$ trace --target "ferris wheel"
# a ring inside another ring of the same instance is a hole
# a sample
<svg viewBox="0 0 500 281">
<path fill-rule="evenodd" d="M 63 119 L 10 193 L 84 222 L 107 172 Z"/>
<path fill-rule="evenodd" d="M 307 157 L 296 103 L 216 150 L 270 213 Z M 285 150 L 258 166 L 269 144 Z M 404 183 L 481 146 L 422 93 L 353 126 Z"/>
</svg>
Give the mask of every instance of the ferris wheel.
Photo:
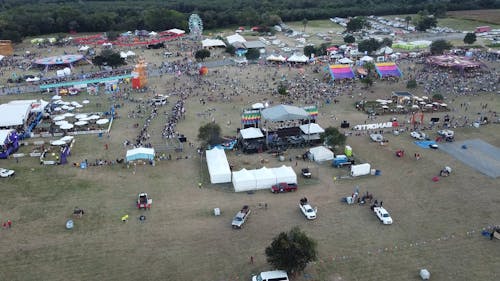
<svg viewBox="0 0 500 281">
<path fill-rule="evenodd" d="M 191 14 L 189 18 L 189 23 L 188 23 L 190 31 L 191 36 L 195 37 L 199 37 L 202 35 L 203 29 L 203 24 L 201 19 L 198 14 Z"/>
</svg>

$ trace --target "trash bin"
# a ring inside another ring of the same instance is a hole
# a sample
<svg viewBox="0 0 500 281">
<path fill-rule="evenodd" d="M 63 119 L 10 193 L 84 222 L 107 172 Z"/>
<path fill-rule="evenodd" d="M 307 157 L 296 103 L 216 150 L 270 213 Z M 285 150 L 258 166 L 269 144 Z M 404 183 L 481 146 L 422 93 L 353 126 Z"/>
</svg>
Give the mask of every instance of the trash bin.
<svg viewBox="0 0 500 281">
<path fill-rule="evenodd" d="M 218 208 L 214 208 L 214 215 L 216 216 L 220 216 L 220 209 Z"/>
</svg>

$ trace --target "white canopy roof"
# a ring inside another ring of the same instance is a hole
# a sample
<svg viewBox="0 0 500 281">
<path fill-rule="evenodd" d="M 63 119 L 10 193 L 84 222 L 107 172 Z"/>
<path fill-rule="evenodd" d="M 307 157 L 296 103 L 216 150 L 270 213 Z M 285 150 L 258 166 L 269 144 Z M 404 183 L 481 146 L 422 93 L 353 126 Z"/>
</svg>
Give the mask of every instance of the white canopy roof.
<svg viewBox="0 0 500 281">
<path fill-rule="evenodd" d="M 215 47 L 222 46 L 226 47 L 225 43 L 221 40 L 217 39 L 206 39 L 202 41 L 202 47 L 204 48 Z"/>
<path fill-rule="evenodd" d="M 256 103 L 252 104 L 252 109 L 261 109 L 265 108 L 265 105 L 264 104 L 259 102 L 260 103 Z"/>
<path fill-rule="evenodd" d="M 210 178 L 212 184 L 220 183 L 224 183 L 231 182 L 231 173 L 229 165 L 224 149 L 214 148 L 214 149 L 206 151 L 206 155 L 208 170 L 209 170 Z"/>
<path fill-rule="evenodd" d="M 359 60 L 367 62 L 375 60 L 372 58 L 373 57 L 368 56 L 364 56 Z"/>
<path fill-rule="evenodd" d="M 276 176 L 276 182 L 278 183 L 282 182 L 291 183 L 297 183 L 297 176 L 295 172 L 292 167 L 283 165 L 283 166 L 275 168 L 271 168 L 271 169 Z"/>
<path fill-rule="evenodd" d="M 262 118 L 266 120 L 274 121 L 274 122 L 278 121 L 295 120 L 300 120 L 307 119 L 309 116 L 307 112 L 302 108 L 294 106 L 286 105 L 278 105 L 273 107 L 262 110 Z"/>
<path fill-rule="evenodd" d="M 126 160 L 127 162 L 136 160 L 141 159 L 153 160 L 155 152 L 153 148 L 138 147 L 140 148 L 138 148 L 133 149 L 127 150 L 126 155 Z"/>
<path fill-rule="evenodd" d="M 312 123 L 308 124 L 304 124 L 299 127 L 303 133 L 307 135 L 312 134 L 324 133 L 325 131 L 325 130 L 315 123 Z"/>
<path fill-rule="evenodd" d="M 264 136 L 262 132 L 259 128 L 249 127 L 251 128 L 248 128 L 240 130 L 240 133 L 243 139 L 249 139 L 260 138 L 264 137 Z"/>
<path fill-rule="evenodd" d="M 7 104 L 0 104 L 0 127 L 9 127 L 23 125 L 27 120 L 29 114 L 31 110 L 31 104 L 24 103 L 20 104 L 14 104 L 11 103 Z"/>
<path fill-rule="evenodd" d="M 7 137 L 10 133 L 10 132 L 14 131 L 11 129 L 2 129 L 4 130 L 0 130 L 0 144 L 2 144 L 3 145 Z"/>
<path fill-rule="evenodd" d="M 87 51 L 90 47 L 86 45 L 82 46 L 77 50 L 82 51 Z"/>
<path fill-rule="evenodd" d="M 228 36 L 226 38 L 229 44 L 231 44 L 231 45 L 235 43 L 236 42 L 242 42 L 240 43 L 246 42 L 246 39 L 240 35 L 239 34 L 236 34 Z"/>
<path fill-rule="evenodd" d="M 266 167 L 262 167 L 261 169 L 252 170 L 254 176 L 256 180 L 256 189 L 262 189 L 271 188 L 271 186 L 277 183 L 276 180 L 276 176 L 271 169 L 267 169 Z"/>
<path fill-rule="evenodd" d="M 343 58 L 338 61 L 338 62 L 342 64 L 350 64 L 354 62 L 350 59 L 348 58 L 347 58 Z"/>
<path fill-rule="evenodd" d="M 292 56 L 287 59 L 287 61 L 292 62 L 297 62 L 304 63 L 308 61 L 308 57 L 303 54 L 300 54 L 294 53 Z"/>
<path fill-rule="evenodd" d="M 310 152 L 312 156 L 312 160 L 317 161 L 315 162 L 320 162 L 332 160 L 334 157 L 334 153 L 330 150 L 327 148 L 323 146 L 319 146 L 317 147 L 312 148 L 308 151 Z"/>
<path fill-rule="evenodd" d="M 282 62 L 286 61 L 286 57 L 285 59 L 282 55 L 277 56 L 273 54 L 272 54 L 265 59 L 268 61 L 277 61 Z"/>
<path fill-rule="evenodd" d="M 240 192 L 254 190 L 256 189 L 256 180 L 253 173 L 245 169 L 236 172 L 232 172 L 232 180 L 235 191 L 236 192 Z"/>
<path fill-rule="evenodd" d="M 393 49 L 387 46 L 386 46 L 382 48 L 377 51 L 376 54 L 391 54 L 393 53 Z"/>
<path fill-rule="evenodd" d="M 172 29 L 167 30 L 168 32 L 173 33 L 178 35 L 183 34 L 185 34 L 185 31 L 180 29 L 174 28 Z"/>
</svg>

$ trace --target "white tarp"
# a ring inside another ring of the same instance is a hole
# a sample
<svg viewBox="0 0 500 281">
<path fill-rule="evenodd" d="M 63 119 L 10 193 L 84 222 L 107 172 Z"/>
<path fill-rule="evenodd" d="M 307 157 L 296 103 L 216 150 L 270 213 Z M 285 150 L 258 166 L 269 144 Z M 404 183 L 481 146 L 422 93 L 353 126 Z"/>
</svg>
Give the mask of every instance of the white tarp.
<svg viewBox="0 0 500 281">
<path fill-rule="evenodd" d="M 246 191 L 255 190 L 256 188 L 256 181 L 253 173 L 245 169 L 236 172 L 232 172 L 232 180 L 235 191 L 236 192 L 242 192 Z"/>
<path fill-rule="evenodd" d="M 20 104 L 11 103 L 7 104 L 0 104 L 0 127 L 10 127 L 22 125 L 26 122 L 29 114 L 31 110 L 31 103 L 24 103 Z"/>
<path fill-rule="evenodd" d="M 180 29 L 174 28 L 172 29 L 167 30 L 168 32 L 173 33 L 178 35 L 183 34 L 185 34 L 185 31 Z"/>
<path fill-rule="evenodd" d="M 210 178 L 212 184 L 220 183 L 224 183 L 231 182 L 231 173 L 229 165 L 224 149 L 214 148 L 214 149 L 206 151 L 206 155 L 208 170 L 209 170 Z"/>
<path fill-rule="evenodd" d="M 127 162 L 141 159 L 146 160 L 153 160 L 154 158 L 155 152 L 153 148 L 148 148 L 141 147 L 133 149 L 127 150 L 126 155 L 126 160 Z"/>
<path fill-rule="evenodd" d="M 312 158 L 311 160 L 318 162 L 328 161 L 333 160 L 334 156 L 334 153 L 330 150 L 327 148 L 323 146 L 320 146 L 312 148 L 308 151 L 312 154 Z"/>
<path fill-rule="evenodd" d="M 252 170 L 252 172 L 256 180 L 256 189 L 264 189 L 271 188 L 272 185 L 276 184 L 276 176 L 271 169 L 267 169 L 266 167 L 262 167 L 261 169 Z"/>
<path fill-rule="evenodd" d="M 264 136 L 262 132 L 259 128 L 249 127 L 251 128 L 248 128 L 240 130 L 240 133 L 243 139 L 249 139 L 260 138 L 264 137 Z"/>
<path fill-rule="evenodd" d="M 297 176 L 295 172 L 292 167 L 283 165 L 283 166 L 275 168 L 271 168 L 271 169 L 276 176 L 276 183 L 284 182 L 289 183 L 297 183 Z"/>
</svg>

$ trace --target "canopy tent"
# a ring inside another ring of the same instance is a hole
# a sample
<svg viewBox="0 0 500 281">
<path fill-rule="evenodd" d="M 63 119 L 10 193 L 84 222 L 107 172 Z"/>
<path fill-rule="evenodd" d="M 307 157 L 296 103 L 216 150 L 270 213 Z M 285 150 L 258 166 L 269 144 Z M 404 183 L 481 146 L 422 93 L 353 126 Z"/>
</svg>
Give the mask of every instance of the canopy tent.
<svg viewBox="0 0 500 281">
<path fill-rule="evenodd" d="M 307 135 L 324 133 L 325 131 L 325 130 L 315 123 L 311 123 L 307 124 L 304 124 L 300 126 L 299 127 L 303 133 Z"/>
<path fill-rule="evenodd" d="M 309 118 L 309 114 L 302 108 L 297 107 L 288 105 L 280 105 L 262 110 L 261 114 L 263 119 L 272 121 L 277 122 L 277 121 L 296 120 L 303 120 Z"/>
<path fill-rule="evenodd" d="M 286 60 L 289 62 L 306 63 L 308 61 L 308 57 L 303 54 L 299 54 L 295 53 Z"/>
<path fill-rule="evenodd" d="M 374 60 L 375 59 L 369 56 L 363 56 L 360 60 L 360 61 L 365 62 L 370 62 Z"/>
<path fill-rule="evenodd" d="M 231 173 L 229 165 L 224 149 L 214 148 L 214 149 L 206 151 L 207 164 L 210 176 L 210 180 L 212 184 L 220 183 L 224 183 L 231 182 Z"/>
<path fill-rule="evenodd" d="M 261 169 L 252 170 L 251 172 L 252 172 L 255 178 L 256 182 L 256 189 L 264 189 L 271 188 L 271 186 L 277 183 L 276 180 L 276 176 L 271 169 L 267 169 L 266 167 L 262 167 Z"/>
<path fill-rule="evenodd" d="M 286 58 L 281 55 L 277 56 L 277 55 L 272 54 L 270 55 L 265 59 L 268 61 L 272 61 L 285 62 L 286 60 Z"/>
<path fill-rule="evenodd" d="M 317 146 L 319 147 L 314 147 L 309 150 L 311 157 L 313 161 L 320 162 L 332 160 L 334 157 L 334 153 L 330 150 L 327 148 L 323 146 Z"/>
<path fill-rule="evenodd" d="M 8 137 L 12 131 L 13 133 L 14 131 L 15 130 L 9 129 L 2 130 L 4 129 L 0 130 L 0 145 L 2 145 L 6 144 L 8 140 Z"/>
<path fill-rule="evenodd" d="M 379 74 L 380 78 L 391 77 L 399 77 L 403 76 L 398 66 L 393 62 L 387 62 L 385 63 L 376 63 L 375 66 L 376 69 L 378 74 Z"/>
<path fill-rule="evenodd" d="M 354 73 L 352 69 L 349 65 L 341 64 L 338 64 L 334 65 L 330 65 L 329 68 L 332 79 L 336 80 L 341 79 L 352 79 L 355 77 Z"/>
<path fill-rule="evenodd" d="M 168 33 L 177 34 L 175 35 L 180 35 L 185 34 L 185 31 L 180 29 L 174 28 L 172 29 L 167 30 Z"/>
<path fill-rule="evenodd" d="M 256 188 L 256 181 L 253 173 L 245 169 L 236 172 L 232 172 L 232 180 L 235 191 L 236 192 L 242 192 L 246 191 L 255 190 Z"/>
<path fill-rule="evenodd" d="M 341 58 L 341 59 L 337 61 L 341 64 L 352 64 L 353 62 L 351 59 L 347 58 Z"/>
<path fill-rule="evenodd" d="M 252 109 L 264 109 L 265 107 L 266 106 L 262 103 L 259 102 L 257 103 L 252 104 Z"/>
<path fill-rule="evenodd" d="M 227 41 L 230 45 L 232 45 L 237 42 L 244 43 L 242 42 L 246 42 L 246 39 L 240 35 L 239 34 L 235 34 L 226 37 Z"/>
<path fill-rule="evenodd" d="M 297 176 L 295 172 L 292 167 L 283 165 L 283 166 L 275 168 L 271 168 L 271 169 L 276 176 L 276 182 L 278 183 L 282 182 L 291 183 L 297 183 Z"/>
<path fill-rule="evenodd" d="M 216 39 L 206 39 L 202 41 L 202 46 L 203 48 L 220 47 L 226 47 L 226 45 L 222 40 Z"/>
<path fill-rule="evenodd" d="M 376 52 L 377 55 L 385 55 L 385 54 L 389 55 L 393 53 L 393 49 L 387 46 L 383 47 Z"/>
<path fill-rule="evenodd" d="M 240 130 L 240 134 L 243 139 L 251 139 L 260 138 L 264 137 L 264 136 L 262 132 L 259 128 L 255 128 L 252 127 L 248 128 Z"/>
<path fill-rule="evenodd" d="M 152 148 L 139 147 L 134 149 L 127 150 L 126 155 L 126 161 L 128 162 L 141 159 L 148 160 L 154 160 L 155 150 Z"/>
<path fill-rule="evenodd" d="M 6 128 L 23 125 L 27 122 L 29 114 L 31 110 L 31 104 L 23 103 L 19 104 L 11 103 L 6 104 L 0 104 L 0 127 L 4 127 Z"/>
</svg>

